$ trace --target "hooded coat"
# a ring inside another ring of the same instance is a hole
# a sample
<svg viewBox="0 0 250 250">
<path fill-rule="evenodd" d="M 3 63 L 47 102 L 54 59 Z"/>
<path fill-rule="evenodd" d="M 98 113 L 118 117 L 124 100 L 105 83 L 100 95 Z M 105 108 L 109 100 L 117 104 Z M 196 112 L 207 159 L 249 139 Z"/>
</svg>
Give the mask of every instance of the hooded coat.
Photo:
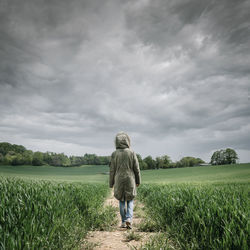
<svg viewBox="0 0 250 250">
<path fill-rule="evenodd" d="M 136 155 L 130 148 L 130 138 L 125 132 L 121 132 L 116 135 L 115 141 L 116 147 L 116 151 L 113 152 L 111 156 L 110 171 L 110 184 L 111 189 L 114 185 L 114 194 L 115 198 L 122 201 L 126 200 L 132 200 L 136 195 L 136 184 L 140 184 L 141 180 L 138 160 Z"/>
</svg>

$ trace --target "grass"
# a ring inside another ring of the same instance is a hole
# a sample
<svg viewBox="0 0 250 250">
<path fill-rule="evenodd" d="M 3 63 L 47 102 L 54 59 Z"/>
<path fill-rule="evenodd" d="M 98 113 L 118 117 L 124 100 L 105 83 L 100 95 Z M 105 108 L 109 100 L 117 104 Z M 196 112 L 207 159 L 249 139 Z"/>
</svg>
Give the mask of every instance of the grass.
<svg viewBox="0 0 250 250">
<path fill-rule="evenodd" d="M 175 245 L 171 241 L 167 235 L 167 238 L 165 233 L 159 233 L 155 235 L 150 237 L 146 244 L 141 248 L 144 250 L 150 249 L 159 250 L 175 250 L 179 249 L 179 247 Z"/>
<path fill-rule="evenodd" d="M 103 202 L 109 191 L 107 185 L 103 184 L 58 183 L 46 181 L 39 181 L 0 177 L 0 249 L 74 249 L 78 247 L 88 230 L 93 229 L 103 230 L 111 225 L 115 219 L 115 212 L 109 207 L 103 209 Z"/>
<path fill-rule="evenodd" d="M 138 241 L 142 238 L 142 234 L 141 236 L 140 234 L 135 232 L 136 231 L 131 230 L 133 231 L 129 231 L 126 235 L 126 241 L 128 242 L 133 240 Z"/>
<path fill-rule="evenodd" d="M 0 176 L 11 177 L 16 177 L 35 180 L 46 180 L 62 182 L 73 182 L 96 183 L 104 183 L 108 181 L 108 175 L 109 167 L 107 166 L 98 165 L 90 166 L 91 165 L 76 167 L 64 167 L 42 166 L 30 166 L 26 165 L 22 166 L 10 166 L 0 165 Z"/>
<path fill-rule="evenodd" d="M 143 184 L 138 191 L 140 200 L 145 204 L 148 219 L 141 227 L 144 231 L 162 232 L 159 237 L 155 237 L 145 246 L 151 249 L 170 249 L 174 246 L 183 249 L 250 249 L 250 218 L 249 214 L 250 208 L 250 164 L 237 164 L 233 165 L 213 166 L 141 171 Z M 101 230 L 107 230 L 114 219 L 114 211 L 109 207 L 102 209 L 103 200 L 108 191 L 108 166 L 85 166 L 68 168 L 64 167 L 40 166 L 0 166 L 0 245 L 0 249 L 61 249 L 65 248 L 69 249 L 76 248 L 88 230 L 95 228 Z M 137 237 L 131 233 L 130 238 Z"/>
<path fill-rule="evenodd" d="M 157 184 L 164 183 L 192 183 L 190 184 L 199 183 L 214 183 L 218 182 L 227 183 L 239 183 L 250 182 L 250 163 L 245 164 L 240 164 L 217 166 L 211 166 L 180 168 L 170 169 L 150 170 L 142 171 L 142 179 L 143 183 L 159 183 Z"/>
<path fill-rule="evenodd" d="M 247 164 L 241 164 L 217 166 L 191 167 L 185 168 L 169 169 L 151 170 L 141 171 L 142 179 L 143 183 L 193 183 L 213 183 L 218 182 L 229 183 L 250 182 L 250 163 Z M 0 176 L 11 177 L 15 176 L 26 179 L 47 180 L 56 181 L 94 183 L 104 183 L 108 181 L 109 175 L 108 176 L 109 168 L 108 166 L 93 165 L 95 166 L 65 167 L 41 166 L 6 166 L 0 165 Z"/>
<path fill-rule="evenodd" d="M 157 231 L 167 232 L 177 245 L 182 249 L 249 249 L 250 245 L 250 185 L 247 183 L 240 183 L 238 184 L 225 184 L 213 185 L 209 184 L 195 185 L 187 184 L 143 185 L 139 188 L 139 198 L 146 206 L 146 211 L 150 220 L 146 222 L 143 226 L 147 231 Z M 154 245 L 161 246 L 162 239 L 157 244 L 157 240 L 154 241 Z"/>
</svg>

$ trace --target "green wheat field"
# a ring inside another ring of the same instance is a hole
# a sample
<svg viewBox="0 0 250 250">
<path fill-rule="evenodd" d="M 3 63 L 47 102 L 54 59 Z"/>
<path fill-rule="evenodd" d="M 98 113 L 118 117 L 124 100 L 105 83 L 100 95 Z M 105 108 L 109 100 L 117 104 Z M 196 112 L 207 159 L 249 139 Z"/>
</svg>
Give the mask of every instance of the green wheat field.
<svg viewBox="0 0 250 250">
<path fill-rule="evenodd" d="M 235 165 L 194 167 L 189 168 L 150 170 L 142 171 L 142 184 L 138 190 L 138 199 L 144 204 L 147 218 L 140 227 L 142 231 L 161 232 L 162 236 L 146 246 L 150 249 L 169 249 L 168 241 L 174 242 L 177 249 L 250 249 L 250 164 L 237 164 Z M 47 166 L 0 166 L 0 249 L 77 249 L 84 244 L 83 240 L 89 230 L 105 230 L 114 222 L 115 214 L 111 207 L 103 208 L 103 202 L 110 193 L 108 186 L 108 166 L 55 167 Z"/>
</svg>

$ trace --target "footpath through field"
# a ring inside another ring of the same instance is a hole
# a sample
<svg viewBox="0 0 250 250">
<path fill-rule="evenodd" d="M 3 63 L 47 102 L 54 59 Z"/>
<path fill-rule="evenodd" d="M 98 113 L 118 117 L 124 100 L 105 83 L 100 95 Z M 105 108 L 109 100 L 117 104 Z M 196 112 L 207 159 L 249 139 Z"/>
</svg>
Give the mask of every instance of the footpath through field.
<svg viewBox="0 0 250 250">
<path fill-rule="evenodd" d="M 141 247 L 149 240 L 150 236 L 155 235 L 155 233 L 145 232 L 140 232 L 138 227 L 142 219 L 137 209 L 134 210 L 133 223 L 133 229 L 131 230 L 124 228 L 120 228 L 121 222 L 119 211 L 119 206 L 118 201 L 114 198 L 113 193 L 105 202 L 104 206 L 110 206 L 115 207 L 117 219 L 118 223 L 114 226 L 108 231 L 90 231 L 87 236 L 85 243 L 82 245 L 82 249 L 93 249 L 98 250 L 115 249 L 115 250 L 119 249 L 123 250 L 130 249 L 138 249 Z M 135 208 L 142 205 L 135 199 Z"/>
</svg>

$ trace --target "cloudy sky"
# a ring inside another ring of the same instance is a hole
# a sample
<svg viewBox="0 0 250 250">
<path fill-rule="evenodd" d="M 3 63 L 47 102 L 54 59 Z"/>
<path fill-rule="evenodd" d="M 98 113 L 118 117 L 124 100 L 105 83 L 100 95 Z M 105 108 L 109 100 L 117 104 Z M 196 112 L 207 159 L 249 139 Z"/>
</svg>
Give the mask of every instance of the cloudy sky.
<svg viewBox="0 0 250 250">
<path fill-rule="evenodd" d="M 201 157 L 208 162 L 214 150 L 229 147 L 233 148 L 238 152 L 241 162 L 250 162 L 250 5 L 250 1 L 230 0 L 212 1 L 194 0 L 70 0 L 0 0 L 0 140 L 23 145 L 28 149 L 43 151 L 63 152 L 67 154 L 82 155 L 86 153 L 95 153 L 99 155 L 109 155 L 114 149 L 114 135 L 120 131 L 125 131 L 130 135 L 133 149 L 144 157 L 148 155 L 157 156 L 168 154 L 174 161 L 186 156 Z"/>
</svg>

